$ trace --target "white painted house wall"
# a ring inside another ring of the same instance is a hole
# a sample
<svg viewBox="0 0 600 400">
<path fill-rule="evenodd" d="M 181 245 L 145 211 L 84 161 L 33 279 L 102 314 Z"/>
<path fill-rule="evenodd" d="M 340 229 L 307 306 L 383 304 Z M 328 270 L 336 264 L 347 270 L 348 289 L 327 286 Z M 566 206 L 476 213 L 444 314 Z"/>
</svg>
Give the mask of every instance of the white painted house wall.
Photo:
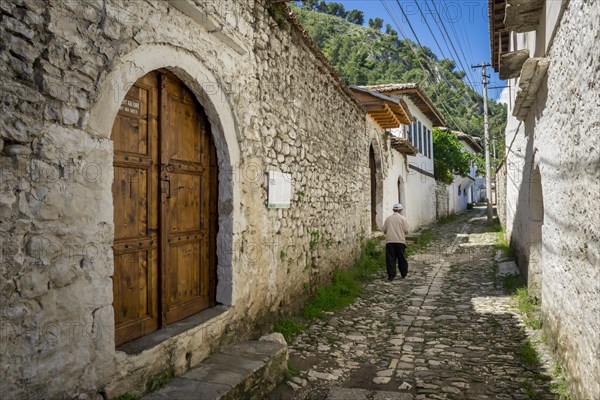
<svg viewBox="0 0 600 400">
<path fill-rule="evenodd" d="M 429 157 L 421 153 L 414 156 L 406 156 L 390 148 L 389 164 L 387 174 L 384 178 L 383 214 L 384 219 L 391 214 L 393 204 L 399 201 L 404 205 L 403 215 L 407 217 L 413 231 L 425 225 L 433 223 L 436 217 L 435 179 L 433 178 L 433 144 L 432 137 L 426 140 L 421 137 L 423 152 L 427 153 Z M 411 115 L 422 123 L 422 126 L 430 132 L 433 130 L 432 121 L 421 112 L 407 96 L 400 96 L 408 105 Z M 408 125 L 400 128 L 390 130 L 392 135 L 408 138 Z M 428 176 L 411 167 L 418 168 L 432 175 Z M 398 186 L 399 178 L 401 183 L 401 193 L 399 199 Z M 426 152 L 425 148 L 425 141 L 429 147 Z"/>
</svg>

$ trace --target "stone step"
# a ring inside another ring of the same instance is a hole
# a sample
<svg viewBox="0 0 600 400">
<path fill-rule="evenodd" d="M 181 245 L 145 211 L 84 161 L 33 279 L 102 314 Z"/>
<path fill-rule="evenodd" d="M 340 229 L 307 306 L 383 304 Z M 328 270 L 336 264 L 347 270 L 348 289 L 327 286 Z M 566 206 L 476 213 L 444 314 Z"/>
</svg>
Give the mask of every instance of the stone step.
<svg viewBox="0 0 600 400">
<path fill-rule="evenodd" d="M 357 388 L 348 388 L 332 387 L 329 391 L 328 396 L 325 400 L 366 400 L 370 399 L 377 400 L 414 400 L 414 395 L 409 393 L 394 392 L 386 391 L 369 390 Z"/>
<path fill-rule="evenodd" d="M 287 347 L 282 337 L 278 342 L 265 340 L 240 342 L 223 347 L 219 352 L 211 356 L 182 376 L 176 378 L 160 390 L 145 396 L 141 400 L 263 400 L 282 380 L 287 367 L 288 355 Z"/>
</svg>

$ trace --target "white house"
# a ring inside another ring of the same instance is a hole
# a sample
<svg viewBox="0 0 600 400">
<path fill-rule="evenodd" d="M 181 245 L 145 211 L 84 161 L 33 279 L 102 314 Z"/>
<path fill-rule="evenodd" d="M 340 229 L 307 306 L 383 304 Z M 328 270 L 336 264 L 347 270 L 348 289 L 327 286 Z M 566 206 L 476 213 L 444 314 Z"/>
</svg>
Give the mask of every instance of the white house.
<svg viewBox="0 0 600 400">
<path fill-rule="evenodd" d="M 471 161 L 468 175 L 464 177 L 458 175 L 454 175 L 454 180 L 452 184 L 448 185 L 448 196 L 449 204 L 448 206 L 449 214 L 457 214 L 462 212 L 467 209 L 469 203 L 471 204 L 475 203 L 481 199 L 481 184 L 483 184 L 483 193 L 485 193 L 485 179 L 479 178 L 479 186 L 477 186 L 477 165 Z M 480 139 L 461 132 L 453 132 L 461 144 L 464 151 L 473 154 L 482 153 L 483 149 L 479 143 Z"/>
<path fill-rule="evenodd" d="M 365 91 L 390 98 L 407 108 L 406 114 L 410 116 L 409 120 L 404 120 L 395 127 L 388 128 L 389 136 L 387 150 L 385 171 L 383 175 L 381 207 L 383 211 L 381 221 L 390 214 L 393 204 L 399 202 L 404 205 L 403 213 L 408 219 L 413 231 L 436 220 L 436 198 L 435 194 L 436 182 L 434 177 L 433 158 L 433 142 L 432 131 L 434 126 L 445 126 L 445 120 L 429 98 L 416 83 L 401 83 L 361 87 L 353 87 L 354 91 Z"/>
</svg>

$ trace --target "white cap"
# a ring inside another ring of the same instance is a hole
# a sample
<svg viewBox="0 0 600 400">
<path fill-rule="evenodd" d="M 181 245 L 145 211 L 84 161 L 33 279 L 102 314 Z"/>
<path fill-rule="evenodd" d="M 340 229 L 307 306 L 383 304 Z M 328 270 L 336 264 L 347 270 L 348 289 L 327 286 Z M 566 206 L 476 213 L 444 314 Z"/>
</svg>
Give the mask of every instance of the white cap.
<svg viewBox="0 0 600 400">
<path fill-rule="evenodd" d="M 402 204 L 398 203 L 397 203 L 393 205 L 393 210 L 402 210 L 403 208 Z"/>
</svg>

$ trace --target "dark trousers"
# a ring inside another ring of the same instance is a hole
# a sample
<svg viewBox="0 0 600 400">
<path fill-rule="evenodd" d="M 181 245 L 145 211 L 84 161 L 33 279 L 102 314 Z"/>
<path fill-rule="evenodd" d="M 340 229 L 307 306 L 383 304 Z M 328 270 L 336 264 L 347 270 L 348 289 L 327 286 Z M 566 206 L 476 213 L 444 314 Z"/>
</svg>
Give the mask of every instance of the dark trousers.
<svg viewBox="0 0 600 400">
<path fill-rule="evenodd" d="M 398 264 L 399 271 L 402 277 L 406 277 L 408 270 L 408 263 L 406 259 L 405 254 L 406 245 L 402 243 L 386 243 L 386 265 L 388 276 L 388 278 L 393 279 L 396 275 L 396 265 Z"/>
</svg>

